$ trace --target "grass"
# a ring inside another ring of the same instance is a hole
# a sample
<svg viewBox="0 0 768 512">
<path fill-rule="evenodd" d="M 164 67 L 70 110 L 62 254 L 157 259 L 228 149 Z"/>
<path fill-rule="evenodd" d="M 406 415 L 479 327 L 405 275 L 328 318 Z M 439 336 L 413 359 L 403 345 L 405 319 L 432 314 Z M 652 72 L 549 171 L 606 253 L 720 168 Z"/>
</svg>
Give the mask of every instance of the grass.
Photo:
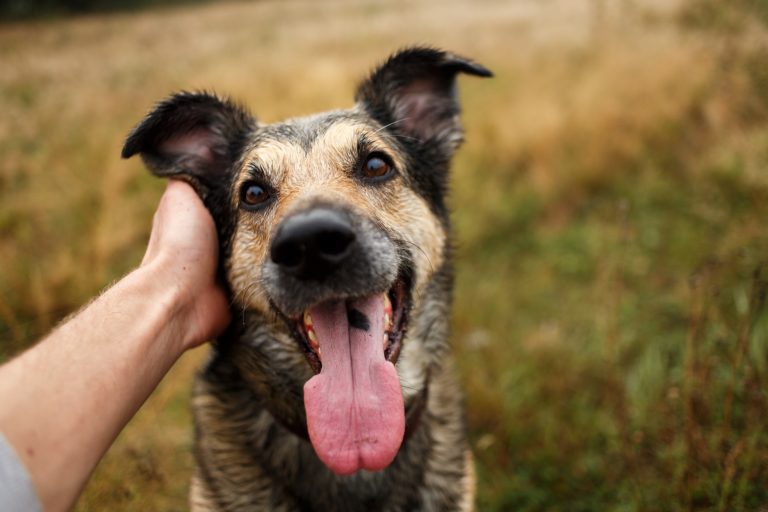
<svg viewBox="0 0 768 512">
<path fill-rule="evenodd" d="M 765 302 L 768 291 L 768 83 L 764 2 L 550 0 L 388 2 L 329 1 L 233 3 L 64 20 L 4 24 L 0 30 L 0 288 L 0 359 L 11 356 L 140 260 L 161 185 L 136 162 L 118 160 L 123 135 L 155 101 L 175 89 L 211 88 L 244 100 L 264 121 L 349 105 L 355 81 L 393 49 L 409 43 L 429 43 L 472 56 L 497 72 L 493 81 L 461 80 L 467 140 L 456 161 L 451 201 L 458 240 L 458 271 L 453 340 L 467 396 L 470 434 L 479 465 L 479 510 L 564 511 L 752 511 L 768 506 L 768 313 Z M 186 355 L 128 427 L 97 470 L 76 510 L 184 510 L 191 467 L 188 398 L 191 377 L 205 350 Z"/>
</svg>

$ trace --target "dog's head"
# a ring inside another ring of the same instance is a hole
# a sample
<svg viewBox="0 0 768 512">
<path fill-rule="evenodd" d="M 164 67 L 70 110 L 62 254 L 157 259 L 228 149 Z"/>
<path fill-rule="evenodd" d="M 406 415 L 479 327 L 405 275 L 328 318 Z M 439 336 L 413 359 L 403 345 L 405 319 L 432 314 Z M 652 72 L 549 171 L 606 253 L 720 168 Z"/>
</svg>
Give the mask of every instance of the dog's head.
<svg viewBox="0 0 768 512">
<path fill-rule="evenodd" d="M 488 69 L 466 59 L 434 49 L 414 48 L 393 55 L 358 87 L 355 107 L 263 126 L 238 105 L 208 94 L 179 93 L 160 103 L 130 134 L 123 150 L 124 158 L 139 153 L 155 175 L 185 179 L 194 186 L 213 215 L 219 230 L 223 269 L 236 306 L 254 318 L 254 323 L 239 340 L 242 372 L 257 387 L 271 386 L 270 394 L 302 387 L 308 434 L 318 455 L 334 471 L 344 475 L 360 469 L 381 469 L 391 462 L 403 441 L 405 408 L 425 386 L 429 367 L 440 363 L 443 354 L 450 281 L 448 265 L 449 237 L 445 198 L 449 161 L 462 139 L 455 83 L 457 73 L 490 77 Z"/>
</svg>

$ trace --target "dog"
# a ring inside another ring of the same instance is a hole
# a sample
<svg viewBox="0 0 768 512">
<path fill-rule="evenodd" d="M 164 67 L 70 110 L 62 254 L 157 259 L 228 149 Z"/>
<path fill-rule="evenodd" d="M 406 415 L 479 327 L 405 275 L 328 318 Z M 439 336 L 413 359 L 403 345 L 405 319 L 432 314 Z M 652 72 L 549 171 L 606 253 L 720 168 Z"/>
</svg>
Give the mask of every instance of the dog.
<svg viewBox="0 0 768 512">
<path fill-rule="evenodd" d="M 455 81 L 459 73 L 489 78 L 493 73 L 474 61 L 434 48 L 412 47 L 393 54 L 358 86 L 353 107 L 263 126 L 237 103 L 210 93 L 178 93 L 161 102 L 129 133 L 122 152 L 123 159 L 139 154 L 154 175 L 185 180 L 195 188 L 214 218 L 219 233 L 221 274 L 231 294 L 235 320 L 214 343 L 209 361 L 196 379 L 193 396 L 195 470 L 190 491 L 191 508 L 196 511 L 442 511 L 474 509 L 475 476 L 466 432 L 461 391 L 453 374 L 447 339 L 452 290 L 451 233 L 446 197 L 450 160 L 463 139 Z"/>
</svg>

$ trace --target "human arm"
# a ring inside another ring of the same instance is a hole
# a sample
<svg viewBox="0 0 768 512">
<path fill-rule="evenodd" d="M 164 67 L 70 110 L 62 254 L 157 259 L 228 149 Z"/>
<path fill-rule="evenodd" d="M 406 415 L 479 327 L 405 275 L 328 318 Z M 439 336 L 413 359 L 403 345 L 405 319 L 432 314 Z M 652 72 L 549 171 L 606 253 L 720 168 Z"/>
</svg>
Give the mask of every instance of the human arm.
<svg viewBox="0 0 768 512">
<path fill-rule="evenodd" d="M 121 430 L 184 351 L 201 343 L 223 330 L 229 320 L 226 295 L 215 281 L 218 244 L 212 219 L 189 185 L 179 182 L 170 182 L 154 217 L 152 234 L 142 265 L 123 278 L 73 317 L 63 323 L 38 344 L 0 368 L 0 428 L 28 470 L 45 510 L 67 510 L 72 506 L 95 466 Z"/>
</svg>

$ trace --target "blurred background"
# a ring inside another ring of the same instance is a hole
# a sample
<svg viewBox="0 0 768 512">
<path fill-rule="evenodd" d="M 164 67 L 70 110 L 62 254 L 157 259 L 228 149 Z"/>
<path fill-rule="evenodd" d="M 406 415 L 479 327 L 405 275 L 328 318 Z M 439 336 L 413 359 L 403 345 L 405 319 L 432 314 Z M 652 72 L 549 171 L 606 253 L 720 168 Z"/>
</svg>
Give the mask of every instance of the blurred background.
<svg viewBox="0 0 768 512">
<path fill-rule="evenodd" d="M 455 160 L 452 188 L 458 267 L 453 343 L 466 393 L 470 435 L 479 470 L 480 511 L 756 511 L 768 508 L 768 309 L 768 0 L 496 0 L 202 2 L 2 0 L 0 30 L 0 361 L 11 357 L 140 261 L 163 183 L 149 176 L 139 161 L 118 158 L 123 138 L 155 101 L 178 89 L 212 89 L 244 101 L 263 122 L 351 105 L 355 83 L 393 50 L 412 43 L 431 44 L 470 56 L 497 72 L 493 80 L 460 79 L 467 141 Z M 185 355 L 112 448 L 81 498 L 77 511 L 184 510 L 191 468 L 190 382 L 207 349 Z"/>
</svg>

